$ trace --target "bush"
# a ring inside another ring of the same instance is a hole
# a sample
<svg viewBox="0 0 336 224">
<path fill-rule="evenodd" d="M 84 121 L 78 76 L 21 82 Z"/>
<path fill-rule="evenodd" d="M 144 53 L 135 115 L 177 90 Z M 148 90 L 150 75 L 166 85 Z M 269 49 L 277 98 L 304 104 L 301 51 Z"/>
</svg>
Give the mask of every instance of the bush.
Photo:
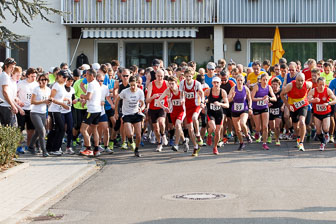
<svg viewBox="0 0 336 224">
<path fill-rule="evenodd" d="M 13 161 L 14 158 L 16 158 L 16 150 L 20 143 L 23 139 L 23 135 L 19 129 L 15 127 L 3 126 L 0 125 L 0 166 L 2 166 Z"/>
</svg>

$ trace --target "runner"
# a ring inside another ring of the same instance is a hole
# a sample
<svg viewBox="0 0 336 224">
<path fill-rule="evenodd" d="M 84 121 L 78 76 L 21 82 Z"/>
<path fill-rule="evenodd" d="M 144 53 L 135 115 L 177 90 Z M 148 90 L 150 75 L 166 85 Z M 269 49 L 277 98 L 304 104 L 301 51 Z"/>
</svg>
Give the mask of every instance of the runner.
<svg viewBox="0 0 336 224">
<path fill-rule="evenodd" d="M 124 127 L 127 138 L 131 148 L 137 158 L 142 156 L 139 152 L 139 147 L 141 140 L 141 123 L 144 117 L 142 112 L 145 108 L 144 98 L 144 94 L 142 90 L 137 87 L 136 78 L 137 77 L 131 76 L 129 80 L 130 87 L 123 90 L 121 92 L 117 98 L 116 101 L 115 116 L 118 117 L 119 115 L 119 103 L 120 99 L 123 99 L 122 110 L 122 115 L 123 113 L 122 119 L 124 123 Z M 133 138 L 134 134 L 136 135 L 136 143 L 134 143 Z M 134 128 L 134 133 L 133 132 Z"/>
<path fill-rule="evenodd" d="M 231 88 L 228 98 L 230 103 L 232 103 L 231 111 L 232 121 L 233 124 L 240 143 L 238 150 L 243 150 L 246 146 L 243 141 L 242 131 L 244 133 L 248 143 L 252 143 L 252 139 L 248 132 L 247 124 L 248 116 L 252 116 L 252 103 L 251 94 L 249 88 L 244 85 L 244 81 L 245 79 L 243 75 L 237 75 L 237 85 Z"/>
<path fill-rule="evenodd" d="M 84 143 L 85 149 L 79 153 L 83 155 L 88 156 L 99 156 L 100 154 L 98 147 L 99 145 L 99 135 L 97 129 L 101 112 L 101 90 L 99 85 L 96 80 L 97 74 L 94 69 L 90 69 L 86 71 L 86 76 L 88 83 L 86 95 L 82 94 L 80 98 L 86 101 L 87 107 L 87 111 L 81 126 L 80 130 L 84 138 Z M 91 149 L 91 144 L 89 132 L 90 127 L 90 133 L 92 133 L 94 142 L 93 141 L 94 148 L 93 152 Z"/>
<path fill-rule="evenodd" d="M 269 118 L 269 114 L 268 103 L 271 101 L 276 101 L 276 98 L 271 87 L 267 84 L 268 80 L 267 74 L 266 73 L 261 75 L 261 82 L 255 85 L 253 88 L 251 95 L 252 99 L 253 117 L 254 122 L 256 131 L 255 136 L 256 142 L 260 142 L 261 140 L 260 132 L 261 130 L 261 125 L 262 127 L 262 134 L 263 146 L 262 144 L 263 149 L 268 150 L 270 149 L 267 145 L 268 130 Z"/>
<path fill-rule="evenodd" d="M 280 133 L 280 129 L 284 107 L 283 103 L 280 96 L 281 90 L 280 88 L 281 84 L 281 80 L 276 77 L 274 78 L 273 78 L 271 83 L 272 89 L 276 97 L 276 101 L 271 103 L 269 103 L 269 122 L 270 128 L 275 134 L 275 145 L 278 146 L 281 144 L 279 139 Z M 272 142 L 272 138 L 270 134 L 267 142 L 270 143 Z"/>
<path fill-rule="evenodd" d="M 203 146 L 203 141 L 200 135 L 199 124 L 198 118 L 202 107 L 204 109 L 204 94 L 201 83 L 197 81 L 192 79 L 192 75 L 190 71 L 186 70 L 184 74 L 186 79 L 181 82 L 179 88 L 181 92 L 181 101 L 185 99 L 186 113 L 186 120 L 189 136 L 194 146 L 193 156 L 198 156 L 199 146 Z M 197 142 L 195 141 L 197 137 Z M 194 130 L 195 127 L 195 132 Z"/>
<path fill-rule="evenodd" d="M 299 72 L 296 76 L 296 80 L 292 81 L 292 82 L 285 86 L 280 95 L 285 105 L 289 108 L 295 132 L 298 136 L 297 141 L 297 145 L 300 151 L 304 151 L 304 147 L 303 143 L 306 132 L 306 127 L 305 120 L 307 115 L 308 105 L 309 103 L 307 97 L 308 91 L 312 88 L 312 83 L 308 81 L 305 81 L 305 75 Z M 288 101 L 285 97 L 286 93 L 288 96 Z"/>
<path fill-rule="evenodd" d="M 327 139 L 329 139 L 330 117 L 332 114 L 331 105 L 336 105 L 336 98 L 332 91 L 326 86 L 326 79 L 323 77 L 319 77 L 317 81 L 318 85 L 317 87 L 310 90 L 308 94 L 308 101 L 313 104 L 314 121 L 316 129 L 316 134 L 321 143 L 320 148 L 321 152 L 325 150 L 325 146 L 328 142 L 327 143 Z M 332 101 L 329 100 L 332 99 Z"/>
<path fill-rule="evenodd" d="M 167 81 L 163 80 L 164 76 L 164 72 L 160 69 L 156 71 L 156 80 L 152 81 L 149 85 L 147 94 L 146 101 L 149 105 L 148 115 L 150 116 L 155 136 L 158 143 L 156 150 L 157 152 L 161 152 L 162 150 L 162 145 L 167 145 L 168 141 L 165 134 L 165 119 L 166 115 L 165 111 L 161 108 L 158 102 L 159 97 L 161 96 L 163 92 L 167 89 L 168 85 Z M 167 96 L 164 100 L 165 107 L 166 105 L 167 107 Z"/>
<path fill-rule="evenodd" d="M 189 139 L 184 137 L 182 126 L 186 113 L 185 112 L 185 105 L 183 104 L 182 103 L 180 95 L 179 87 L 177 84 L 177 78 L 172 76 L 168 78 L 168 86 L 169 86 L 160 97 L 158 101 L 160 106 L 164 109 L 166 113 L 170 113 L 170 117 L 173 124 L 175 128 L 175 143 L 172 147 L 173 152 L 174 151 L 178 151 L 179 142 L 181 137 L 183 144 L 184 148 L 184 152 L 188 152 L 189 148 Z M 162 104 L 162 102 L 167 96 L 168 98 L 168 105 L 167 107 Z"/>
<path fill-rule="evenodd" d="M 219 142 L 221 130 L 222 129 L 224 116 L 223 108 L 229 108 L 229 105 L 226 91 L 220 88 L 221 80 L 219 77 L 214 77 L 212 80 L 213 87 L 210 89 L 206 90 L 204 94 L 207 99 L 207 106 L 208 128 L 208 132 L 207 143 L 210 147 L 212 144 L 212 133 L 215 132 L 214 144 L 213 150 L 213 154 L 218 155 L 219 153 L 217 147 L 218 142 Z"/>
</svg>

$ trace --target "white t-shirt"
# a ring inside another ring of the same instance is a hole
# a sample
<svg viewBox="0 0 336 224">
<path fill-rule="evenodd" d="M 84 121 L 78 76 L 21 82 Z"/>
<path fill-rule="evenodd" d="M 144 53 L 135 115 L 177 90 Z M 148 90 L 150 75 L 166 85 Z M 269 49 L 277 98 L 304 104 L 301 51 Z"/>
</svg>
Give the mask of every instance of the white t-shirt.
<svg viewBox="0 0 336 224">
<path fill-rule="evenodd" d="M 101 102 L 104 102 L 105 103 L 106 96 L 107 98 L 110 94 L 109 89 L 106 85 L 102 85 L 101 87 L 100 85 L 102 93 L 101 98 Z M 103 116 L 105 113 L 104 105 L 102 105 L 101 108 L 101 115 L 99 116 Z"/>
<path fill-rule="evenodd" d="M 22 80 L 17 84 L 17 88 L 18 98 L 24 103 L 24 107 L 23 105 L 22 109 L 27 110 L 31 110 L 31 97 L 34 89 L 38 86 L 39 86 L 37 82 L 35 81 L 30 83 L 25 79 L 26 80 Z"/>
<path fill-rule="evenodd" d="M 57 91 L 55 97 L 54 95 L 54 100 L 61 102 L 63 102 L 65 94 L 66 94 L 65 85 L 66 84 L 62 84 L 62 85 L 57 82 L 53 84 L 52 90 L 55 89 Z M 60 105 L 53 103 L 51 103 L 51 104 L 48 111 L 51 112 L 61 112 L 62 105 L 61 107 Z"/>
<path fill-rule="evenodd" d="M 12 89 L 13 82 L 10 81 L 11 79 L 9 75 L 5 72 L 2 72 L 0 75 L 0 98 L 4 101 L 0 106 L 6 107 L 10 107 L 9 103 L 6 101 L 4 96 L 3 95 L 3 85 L 7 85 L 8 87 L 7 89 L 9 90 L 9 98 L 10 96 L 13 101 L 14 99 L 14 98 L 10 93 L 11 93 L 10 89 Z"/>
<path fill-rule="evenodd" d="M 49 99 L 51 93 L 51 89 L 49 87 L 45 87 L 45 89 L 43 90 L 39 87 L 41 86 L 38 86 L 34 88 L 32 94 L 36 95 L 35 96 L 35 100 L 38 101 L 43 101 Z M 43 104 L 45 103 L 41 104 L 35 105 L 33 103 L 31 106 L 31 112 L 42 114 L 45 114 L 47 110 L 47 104 Z"/>
<path fill-rule="evenodd" d="M 122 114 L 125 115 L 131 115 L 139 112 L 139 100 L 144 101 L 144 94 L 142 90 L 138 88 L 137 91 L 133 92 L 131 91 L 130 87 L 121 91 L 121 92 L 119 95 L 122 100 L 123 100 L 122 109 Z"/>
<path fill-rule="evenodd" d="M 72 95 L 75 94 L 75 91 L 73 87 L 70 87 L 70 91 L 68 92 L 66 89 L 65 91 L 65 95 L 64 97 L 65 99 L 69 99 L 70 100 L 70 104 L 68 101 L 65 101 L 63 102 L 69 106 L 69 109 L 68 110 L 62 107 L 61 108 L 61 113 L 65 113 L 63 114 L 71 112 L 72 100 Z"/>
<path fill-rule="evenodd" d="M 101 98 L 102 92 L 99 83 L 95 80 L 91 81 L 93 82 L 88 83 L 87 92 L 92 94 L 91 99 L 87 101 L 87 112 L 92 113 L 100 113 L 101 111 Z"/>
</svg>

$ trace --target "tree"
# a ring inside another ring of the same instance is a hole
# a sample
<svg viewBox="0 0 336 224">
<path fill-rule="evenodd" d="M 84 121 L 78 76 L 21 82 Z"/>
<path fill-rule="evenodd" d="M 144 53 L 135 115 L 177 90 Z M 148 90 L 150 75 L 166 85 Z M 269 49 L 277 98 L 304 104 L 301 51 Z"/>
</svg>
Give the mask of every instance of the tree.
<svg viewBox="0 0 336 224">
<path fill-rule="evenodd" d="M 1 21 L 6 20 L 5 15 L 13 16 L 15 22 L 20 21 L 27 26 L 31 28 L 31 22 L 36 16 L 40 16 L 41 19 L 51 23 L 53 22 L 46 17 L 50 14 L 62 14 L 62 11 L 55 9 L 49 7 L 47 2 L 44 0 L 0 0 L 0 45 L 5 46 L 6 41 L 9 41 L 11 43 L 18 40 L 24 36 L 15 33 L 7 29 L 4 25 L 3 27 Z"/>
</svg>

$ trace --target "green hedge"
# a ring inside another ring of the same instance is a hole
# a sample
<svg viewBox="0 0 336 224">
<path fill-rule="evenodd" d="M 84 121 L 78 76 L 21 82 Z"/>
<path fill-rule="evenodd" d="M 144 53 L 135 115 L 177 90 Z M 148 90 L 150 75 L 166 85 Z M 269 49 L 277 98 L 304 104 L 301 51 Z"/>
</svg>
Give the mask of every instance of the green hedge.
<svg viewBox="0 0 336 224">
<path fill-rule="evenodd" d="M 20 143 L 23 139 L 23 135 L 19 129 L 15 127 L 3 126 L 0 125 L 0 166 L 1 166 L 10 162 L 15 158 L 16 158 L 16 150 Z"/>
</svg>

